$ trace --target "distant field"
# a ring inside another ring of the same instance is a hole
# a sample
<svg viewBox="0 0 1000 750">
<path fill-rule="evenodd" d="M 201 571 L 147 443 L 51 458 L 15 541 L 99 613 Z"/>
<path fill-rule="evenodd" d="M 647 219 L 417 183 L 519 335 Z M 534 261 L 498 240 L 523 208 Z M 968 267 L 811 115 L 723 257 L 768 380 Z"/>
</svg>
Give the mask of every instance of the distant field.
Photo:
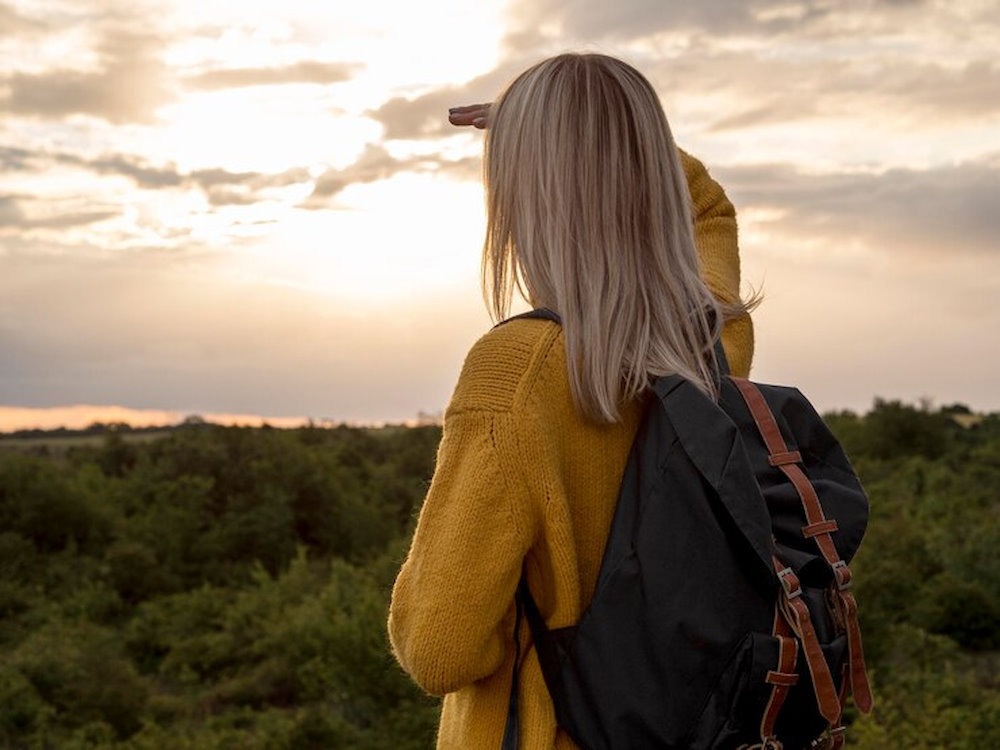
<svg viewBox="0 0 1000 750">
<path fill-rule="evenodd" d="M 0 450 L 31 450 L 44 447 L 51 451 L 63 451 L 71 447 L 100 446 L 108 433 L 103 434 L 60 436 L 56 437 L 0 438 Z M 170 434 L 171 430 L 166 429 L 161 431 L 136 433 L 125 431 L 118 433 L 125 442 L 144 443 L 165 437 Z"/>
</svg>

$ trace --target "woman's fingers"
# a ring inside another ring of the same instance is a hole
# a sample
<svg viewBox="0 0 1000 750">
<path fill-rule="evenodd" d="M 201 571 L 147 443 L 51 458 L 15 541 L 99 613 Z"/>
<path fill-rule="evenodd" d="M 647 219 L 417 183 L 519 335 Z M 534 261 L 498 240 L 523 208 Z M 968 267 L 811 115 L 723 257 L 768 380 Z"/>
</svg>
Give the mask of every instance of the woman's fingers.
<svg viewBox="0 0 1000 750">
<path fill-rule="evenodd" d="M 449 122 L 457 126 L 466 126 L 471 125 L 479 129 L 483 129 L 487 127 L 490 108 L 490 103 L 483 103 L 454 107 L 449 109 Z"/>
</svg>

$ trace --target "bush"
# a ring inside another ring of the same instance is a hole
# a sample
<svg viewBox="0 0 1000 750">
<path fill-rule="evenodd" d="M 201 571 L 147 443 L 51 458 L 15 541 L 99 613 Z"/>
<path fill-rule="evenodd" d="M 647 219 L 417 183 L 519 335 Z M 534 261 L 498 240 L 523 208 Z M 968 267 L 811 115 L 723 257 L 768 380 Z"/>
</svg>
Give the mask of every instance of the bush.
<svg viewBox="0 0 1000 750">
<path fill-rule="evenodd" d="M 58 724 L 72 728 L 84 727 L 94 723 L 104 723 L 111 727 L 118 737 L 126 737 L 138 730 L 141 725 L 140 717 L 148 695 L 148 687 L 122 652 L 117 634 L 110 630 L 87 623 L 53 622 L 28 637 L 11 656 L 10 665 L 24 675 L 37 693 L 53 710 Z"/>
</svg>

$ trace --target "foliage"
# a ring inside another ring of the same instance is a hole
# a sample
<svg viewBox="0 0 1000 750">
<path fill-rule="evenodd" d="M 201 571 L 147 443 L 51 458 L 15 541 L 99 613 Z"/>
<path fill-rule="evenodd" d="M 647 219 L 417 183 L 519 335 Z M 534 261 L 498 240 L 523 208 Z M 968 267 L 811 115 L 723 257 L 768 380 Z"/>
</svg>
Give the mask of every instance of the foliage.
<svg viewBox="0 0 1000 750">
<path fill-rule="evenodd" d="M 349 428 L 282 430 L 219 427 L 193 423 L 150 442 L 125 442 L 122 430 L 108 431 L 96 446 L 75 444 L 56 457 L 0 450 L 0 748 L 55 748 L 424 748 L 433 742 L 438 704 L 415 688 L 391 657 L 385 633 L 387 597 L 433 468 L 439 428 L 366 430 Z"/>
<path fill-rule="evenodd" d="M 193 421 L 138 441 L 124 428 L 94 430 L 93 441 L 45 455 L 39 450 L 0 450 L 0 748 L 216 749 L 423 748 L 432 745 L 439 706 L 410 683 L 389 653 L 384 627 L 388 596 L 431 475 L 439 428 L 229 428 Z M 1000 556 L 1000 414 L 982 417 L 957 404 L 936 411 L 880 399 L 866 416 L 843 412 L 826 416 L 861 475 L 873 503 L 868 535 L 853 566 L 877 707 L 874 716 L 855 719 L 848 740 L 855 748 L 980 748 L 1000 745 Z"/>
</svg>

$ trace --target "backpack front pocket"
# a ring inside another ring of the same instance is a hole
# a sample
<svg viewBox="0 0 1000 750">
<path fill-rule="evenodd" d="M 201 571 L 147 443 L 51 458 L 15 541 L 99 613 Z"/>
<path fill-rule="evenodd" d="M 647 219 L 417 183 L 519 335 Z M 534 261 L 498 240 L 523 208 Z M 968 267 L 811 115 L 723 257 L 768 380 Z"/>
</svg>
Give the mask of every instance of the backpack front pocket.
<svg viewBox="0 0 1000 750">
<path fill-rule="evenodd" d="M 754 632 L 749 634 L 738 644 L 730 660 L 707 698 L 705 706 L 693 728 L 686 746 L 696 750 L 735 747 L 738 743 L 758 741 L 760 723 L 771 692 L 771 685 L 765 681 L 768 671 L 777 668 L 780 642 L 772 635 Z"/>
</svg>

